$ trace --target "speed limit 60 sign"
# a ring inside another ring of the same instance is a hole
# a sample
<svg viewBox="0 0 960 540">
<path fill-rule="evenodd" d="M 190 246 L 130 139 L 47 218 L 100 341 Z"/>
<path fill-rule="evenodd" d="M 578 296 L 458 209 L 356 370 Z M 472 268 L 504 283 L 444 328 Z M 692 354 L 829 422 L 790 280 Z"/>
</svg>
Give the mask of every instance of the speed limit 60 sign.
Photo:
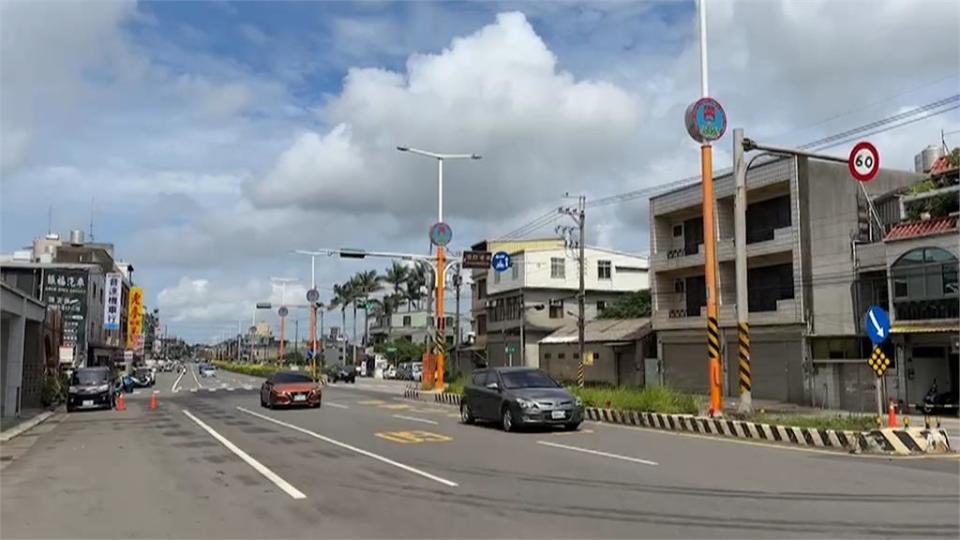
<svg viewBox="0 0 960 540">
<path fill-rule="evenodd" d="M 856 144 L 853 148 L 848 159 L 848 167 L 852 176 L 858 181 L 865 182 L 872 180 L 879 171 L 879 154 L 877 150 L 871 143 L 863 141 Z"/>
</svg>

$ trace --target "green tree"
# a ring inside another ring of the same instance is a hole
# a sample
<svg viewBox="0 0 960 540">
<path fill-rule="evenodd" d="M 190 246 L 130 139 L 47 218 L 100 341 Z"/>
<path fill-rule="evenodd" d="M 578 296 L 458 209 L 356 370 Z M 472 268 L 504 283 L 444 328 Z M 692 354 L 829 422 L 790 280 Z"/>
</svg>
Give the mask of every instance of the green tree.
<svg viewBox="0 0 960 540">
<path fill-rule="evenodd" d="M 598 319 L 620 319 L 641 318 L 650 317 L 652 311 L 650 289 L 630 293 L 624 296 L 608 307 L 599 315 Z"/>
<path fill-rule="evenodd" d="M 375 345 L 374 350 L 387 356 L 391 361 L 398 363 L 403 362 L 414 362 L 421 361 L 423 355 L 426 349 L 424 344 L 418 343 L 414 343 L 405 339 L 399 339 Z M 389 351 L 389 349 L 395 349 L 395 351 Z"/>
<path fill-rule="evenodd" d="M 343 284 L 334 284 L 333 289 L 333 296 L 327 306 L 329 310 L 334 310 L 340 308 L 342 320 L 341 332 L 345 334 L 346 326 L 346 308 L 352 300 L 351 293 L 347 282 Z"/>
<path fill-rule="evenodd" d="M 363 271 L 354 276 L 353 280 L 356 290 L 357 297 L 356 301 L 362 301 L 363 305 L 365 318 L 363 343 L 366 344 L 368 340 L 370 301 L 370 296 L 380 291 L 383 287 L 380 277 L 375 270 Z"/>
</svg>

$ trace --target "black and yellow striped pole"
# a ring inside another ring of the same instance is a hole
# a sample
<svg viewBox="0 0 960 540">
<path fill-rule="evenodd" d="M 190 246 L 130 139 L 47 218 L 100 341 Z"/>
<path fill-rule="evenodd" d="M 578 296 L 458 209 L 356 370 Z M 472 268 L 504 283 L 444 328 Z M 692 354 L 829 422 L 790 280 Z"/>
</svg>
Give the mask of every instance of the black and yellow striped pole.
<svg viewBox="0 0 960 540">
<path fill-rule="evenodd" d="M 735 208 L 734 212 L 736 297 L 738 328 L 738 375 L 740 399 L 737 412 L 748 416 L 753 413 L 750 333 L 748 321 L 748 305 L 749 301 L 747 279 L 746 232 L 746 175 L 749 165 L 744 163 L 744 136 L 742 128 L 733 129 L 733 147 L 735 186 Z"/>
</svg>

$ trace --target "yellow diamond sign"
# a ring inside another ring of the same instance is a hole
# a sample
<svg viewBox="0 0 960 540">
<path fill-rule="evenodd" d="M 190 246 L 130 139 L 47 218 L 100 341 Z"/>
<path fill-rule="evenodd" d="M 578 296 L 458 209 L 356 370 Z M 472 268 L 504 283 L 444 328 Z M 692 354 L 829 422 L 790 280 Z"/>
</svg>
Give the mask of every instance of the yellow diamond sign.
<svg viewBox="0 0 960 540">
<path fill-rule="evenodd" d="M 890 365 L 891 361 L 885 354 L 880 347 L 876 347 L 872 353 L 868 360 L 868 364 L 874 371 L 878 377 L 882 376 Z"/>
</svg>

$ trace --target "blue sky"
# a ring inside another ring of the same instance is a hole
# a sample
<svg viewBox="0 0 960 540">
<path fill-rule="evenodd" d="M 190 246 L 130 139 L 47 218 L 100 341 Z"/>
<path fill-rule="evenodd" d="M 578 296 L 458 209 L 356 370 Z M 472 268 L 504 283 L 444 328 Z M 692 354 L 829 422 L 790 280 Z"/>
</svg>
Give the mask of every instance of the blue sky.
<svg viewBox="0 0 960 540">
<path fill-rule="evenodd" d="M 697 150 L 683 130 L 682 111 L 699 93 L 695 8 L 694 2 L 151 2 L 37 2 L 2 3 L 3 93 L 0 249 L 10 253 L 47 230 L 47 209 L 52 205 L 56 232 L 88 227 L 92 207 L 97 239 L 116 243 L 118 255 L 135 263 L 150 304 L 159 306 L 171 329 L 198 340 L 232 326 L 254 301 L 279 295 L 269 276 L 294 276 L 307 283 L 309 264 L 289 253 L 293 249 L 344 245 L 421 252 L 435 211 L 432 164 L 393 151 L 400 143 L 443 151 L 483 153 L 481 162 L 449 165 L 445 205 L 457 248 L 509 231 L 557 204 L 563 191 L 582 192 L 594 198 L 665 183 L 697 173 Z M 800 144 L 954 94 L 958 86 L 957 13 L 949 1 L 930 1 L 933 18 L 903 2 L 871 2 L 867 12 L 856 2 L 741 2 L 710 2 L 711 93 L 723 102 L 732 124 L 777 144 Z M 613 206 L 592 218 L 589 243 L 644 253 L 649 242 L 643 201 Z M 955 111 L 874 137 L 888 166 L 909 170 L 913 154 L 960 124 Z M 372 264 L 320 261 L 319 280 L 325 288 Z M 717 166 L 729 163 L 728 139 L 717 144 Z"/>
</svg>

